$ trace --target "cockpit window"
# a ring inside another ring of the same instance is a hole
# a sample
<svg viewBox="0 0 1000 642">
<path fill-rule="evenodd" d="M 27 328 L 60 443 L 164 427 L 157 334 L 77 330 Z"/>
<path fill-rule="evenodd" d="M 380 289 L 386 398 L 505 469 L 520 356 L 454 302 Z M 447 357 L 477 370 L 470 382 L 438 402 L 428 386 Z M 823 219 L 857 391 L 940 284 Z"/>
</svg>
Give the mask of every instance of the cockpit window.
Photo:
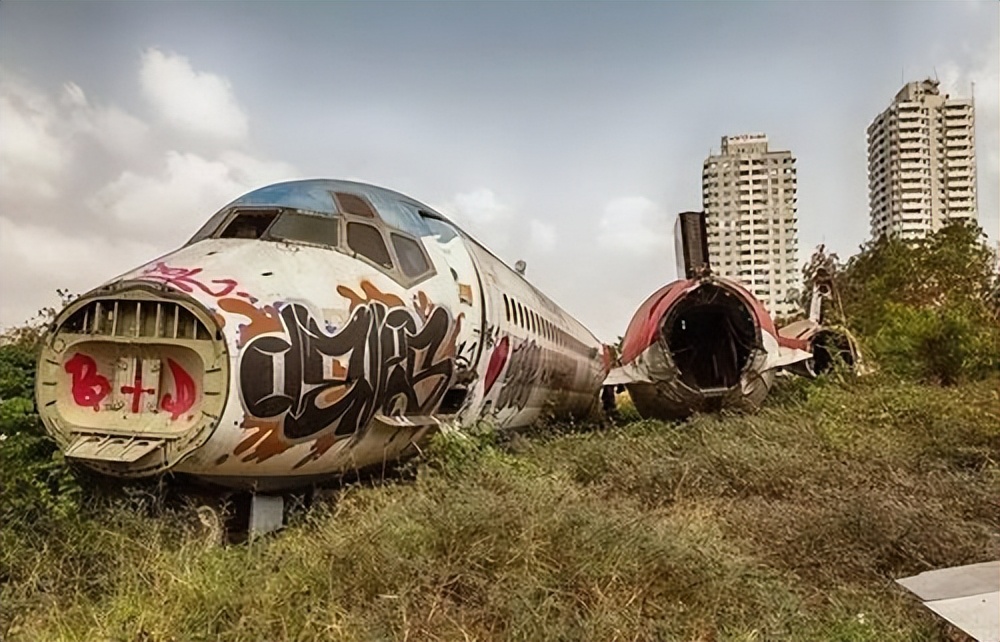
<svg viewBox="0 0 1000 642">
<path fill-rule="evenodd" d="M 267 242 L 305 243 L 341 252 L 365 260 L 396 281 L 409 287 L 432 276 L 437 272 L 428 252 L 433 246 L 424 244 L 424 239 L 431 239 L 434 248 L 462 237 L 461 233 L 439 214 L 403 195 L 370 185 L 346 181 L 306 180 L 269 185 L 243 195 L 219 210 L 192 238 L 188 245 L 212 238 L 257 240 Z"/>
<path fill-rule="evenodd" d="M 335 218 L 286 211 L 281 214 L 267 232 L 267 236 L 275 240 L 297 241 L 332 247 L 337 246 L 339 221 Z"/>
<path fill-rule="evenodd" d="M 402 271 L 407 277 L 416 277 L 421 275 L 428 271 L 430 267 L 418 243 L 412 239 L 392 232 L 391 237 L 392 243 Z"/>
<path fill-rule="evenodd" d="M 261 210 L 259 211 L 245 211 L 238 213 L 220 233 L 219 238 L 260 239 L 278 215 L 278 210 Z"/>
<path fill-rule="evenodd" d="M 351 221 L 347 225 L 347 244 L 350 249 L 377 264 L 389 269 L 393 267 L 388 250 L 382 237 L 378 230 L 373 226 L 363 223 Z"/>
<path fill-rule="evenodd" d="M 335 196 L 339 209 L 342 213 L 369 218 L 376 218 L 375 214 L 371 206 L 366 199 L 358 195 L 344 192 L 334 192 L 333 195 Z"/>
</svg>

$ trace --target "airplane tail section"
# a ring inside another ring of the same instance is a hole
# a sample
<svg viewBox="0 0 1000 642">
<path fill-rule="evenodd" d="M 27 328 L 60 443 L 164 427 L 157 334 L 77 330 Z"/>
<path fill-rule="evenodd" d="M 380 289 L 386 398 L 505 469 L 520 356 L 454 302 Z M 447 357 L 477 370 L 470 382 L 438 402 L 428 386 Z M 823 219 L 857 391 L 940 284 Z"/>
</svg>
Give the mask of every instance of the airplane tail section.
<svg viewBox="0 0 1000 642">
<path fill-rule="evenodd" d="M 821 263 L 814 270 L 808 318 L 795 321 L 777 330 L 782 339 L 806 343 L 813 354 L 812 358 L 789 365 L 784 369 L 802 376 L 814 377 L 827 371 L 839 363 L 849 366 L 859 374 L 864 374 L 866 370 L 857 341 L 847 328 L 826 322 L 828 306 L 839 304 L 832 273 L 832 266 L 828 266 L 823 259 L 823 249 L 821 245 L 813 260 Z"/>
</svg>

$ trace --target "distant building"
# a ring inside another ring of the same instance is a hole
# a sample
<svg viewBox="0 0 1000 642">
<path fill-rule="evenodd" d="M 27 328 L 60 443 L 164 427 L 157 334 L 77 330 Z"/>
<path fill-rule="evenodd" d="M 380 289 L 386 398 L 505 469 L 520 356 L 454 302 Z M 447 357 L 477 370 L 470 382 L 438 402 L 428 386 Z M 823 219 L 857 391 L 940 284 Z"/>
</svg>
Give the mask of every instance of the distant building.
<svg viewBox="0 0 1000 642">
<path fill-rule="evenodd" d="M 789 291 L 797 286 L 800 280 L 797 259 L 797 185 L 795 160 L 790 151 L 771 151 L 764 133 L 722 137 L 721 154 L 708 156 L 703 165 L 703 208 L 706 212 L 711 266 L 714 273 L 741 282 L 766 306 L 773 316 L 786 317 L 798 311 L 797 305 L 787 300 Z"/>
<path fill-rule="evenodd" d="M 939 81 L 930 79 L 906 84 L 896 95 L 891 105 L 875 118 L 867 130 L 869 193 L 872 239 L 888 234 L 906 239 L 920 238 L 954 219 L 976 220 L 977 215 L 977 196 L 974 130 L 974 106 L 971 98 L 952 98 L 939 92 Z"/>
</svg>

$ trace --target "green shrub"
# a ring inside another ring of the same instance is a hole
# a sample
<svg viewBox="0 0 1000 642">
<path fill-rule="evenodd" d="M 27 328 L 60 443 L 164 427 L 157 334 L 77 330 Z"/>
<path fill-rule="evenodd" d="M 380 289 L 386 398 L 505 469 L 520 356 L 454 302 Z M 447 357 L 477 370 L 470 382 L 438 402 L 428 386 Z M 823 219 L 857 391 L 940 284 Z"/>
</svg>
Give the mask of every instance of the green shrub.
<svg viewBox="0 0 1000 642">
<path fill-rule="evenodd" d="M 77 510 L 82 495 L 80 487 L 52 440 L 46 435 L 34 408 L 33 395 L 36 353 L 34 334 L 20 328 L 8 334 L 0 348 L 0 524 L 12 528 L 40 529 L 46 520 L 58 520 Z"/>
<path fill-rule="evenodd" d="M 835 290 L 840 297 L 830 311 L 832 320 L 852 330 L 877 366 L 899 376 L 951 385 L 965 378 L 978 379 L 1000 368 L 1000 308 L 996 257 L 983 241 L 982 231 L 977 225 L 955 222 L 916 242 L 884 237 L 868 245 L 842 265 L 837 265 L 836 256 L 818 258 L 834 273 Z"/>
<path fill-rule="evenodd" d="M 892 303 L 887 305 L 884 323 L 868 343 L 879 353 L 881 365 L 898 374 L 948 385 L 956 384 L 963 376 L 979 378 L 998 366 L 998 354 L 995 343 L 997 334 L 993 325 L 977 322 L 975 311 L 970 312 L 961 308 L 919 308 L 903 304 Z"/>
</svg>

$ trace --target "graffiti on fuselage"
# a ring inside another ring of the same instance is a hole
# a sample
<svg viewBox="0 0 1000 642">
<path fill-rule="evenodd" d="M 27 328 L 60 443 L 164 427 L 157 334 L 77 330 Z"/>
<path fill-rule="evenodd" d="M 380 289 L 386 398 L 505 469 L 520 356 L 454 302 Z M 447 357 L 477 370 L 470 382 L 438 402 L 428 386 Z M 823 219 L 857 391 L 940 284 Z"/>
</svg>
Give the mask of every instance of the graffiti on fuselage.
<svg viewBox="0 0 1000 642">
<path fill-rule="evenodd" d="M 496 343 L 490 357 L 484 379 L 484 395 L 490 395 L 495 389 L 495 399 L 490 402 L 492 413 L 496 415 L 510 409 L 515 414 L 523 410 L 529 402 L 532 392 L 538 389 L 544 389 L 547 402 L 551 402 L 574 387 L 577 365 L 575 359 L 550 348 L 546 348 L 533 340 L 525 341 L 511 349 L 511 336 L 502 336 Z"/>
<path fill-rule="evenodd" d="M 417 295 L 412 311 L 395 296 L 379 294 L 369 282 L 363 282 L 364 297 L 342 287 L 337 289 L 351 302 L 350 318 L 343 326 L 331 330 L 304 305 L 290 302 L 279 309 L 280 331 L 252 335 L 243 346 L 238 367 L 242 401 L 247 415 L 244 427 L 253 431 L 234 451 L 245 459 L 262 461 L 300 443 L 313 441 L 311 452 L 299 465 L 323 454 L 337 441 L 360 434 L 378 412 L 388 415 L 423 415 L 435 413 L 455 373 L 456 338 L 462 318 L 454 319 L 447 308 L 431 304 L 425 296 Z"/>
<path fill-rule="evenodd" d="M 534 389 L 545 384 L 547 378 L 544 364 L 542 348 L 534 341 L 526 341 L 517 346 L 511 351 L 508 360 L 508 366 L 494 407 L 497 412 L 509 408 L 515 408 L 519 411 L 525 408 Z"/>
<path fill-rule="evenodd" d="M 220 298 L 233 294 L 241 298 L 256 302 L 256 300 L 246 292 L 237 290 L 238 282 L 231 278 L 204 280 L 201 267 L 190 268 L 170 266 L 163 262 L 157 262 L 153 266 L 145 269 L 136 279 L 156 282 L 169 285 L 183 292 L 190 294 L 198 291 L 216 298 Z"/>
</svg>

